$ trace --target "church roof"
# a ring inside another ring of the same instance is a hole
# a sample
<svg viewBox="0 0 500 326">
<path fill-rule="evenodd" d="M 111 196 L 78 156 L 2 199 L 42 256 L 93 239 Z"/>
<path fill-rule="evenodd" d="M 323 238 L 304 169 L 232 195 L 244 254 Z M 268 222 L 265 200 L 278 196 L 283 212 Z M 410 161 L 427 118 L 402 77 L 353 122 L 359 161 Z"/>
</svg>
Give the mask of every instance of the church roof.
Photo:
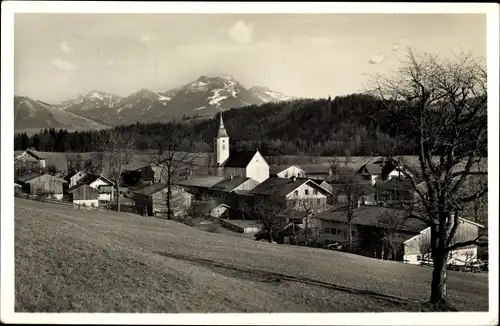
<svg viewBox="0 0 500 326">
<path fill-rule="evenodd" d="M 224 167 L 245 168 L 246 168 L 255 155 L 257 151 L 235 151 L 230 153 L 228 160 L 223 164 Z"/>
</svg>

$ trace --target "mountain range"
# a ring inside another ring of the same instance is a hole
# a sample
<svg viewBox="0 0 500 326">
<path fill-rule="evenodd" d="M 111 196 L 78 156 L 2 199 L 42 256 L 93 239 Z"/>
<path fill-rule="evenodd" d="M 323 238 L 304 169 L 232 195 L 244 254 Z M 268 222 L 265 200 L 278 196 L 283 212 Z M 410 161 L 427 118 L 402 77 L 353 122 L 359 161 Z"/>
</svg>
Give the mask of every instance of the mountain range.
<svg viewBox="0 0 500 326">
<path fill-rule="evenodd" d="M 19 131 L 28 128 L 45 128 L 49 127 L 75 129 L 93 129 L 139 122 L 159 122 L 184 118 L 203 118 L 212 117 L 215 113 L 233 108 L 240 108 L 251 105 L 290 100 L 294 98 L 272 90 L 266 87 L 256 86 L 247 88 L 231 76 L 212 77 L 202 76 L 194 81 L 179 87 L 162 92 L 156 92 L 146 89 L 142 89 L 127 96 L 123 97 L 96 90 L 90 92 L 73 99 L 54 104 L 48 104 L 25 97 L 15 96 L 15 130 Z"/>
</svg>

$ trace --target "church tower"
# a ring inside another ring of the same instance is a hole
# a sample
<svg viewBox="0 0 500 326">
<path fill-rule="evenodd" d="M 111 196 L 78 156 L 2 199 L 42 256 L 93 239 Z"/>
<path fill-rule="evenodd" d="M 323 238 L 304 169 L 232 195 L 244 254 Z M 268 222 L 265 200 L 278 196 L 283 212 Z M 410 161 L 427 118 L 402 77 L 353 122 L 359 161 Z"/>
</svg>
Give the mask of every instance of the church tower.
<svg viewBox="0 0 500 326">
<path fill-rule="evenodd" d="M 216 166 L 219 166 L 225 162 L 229 157 L 229 137 L 223 123 L 222 112 L 220 114 L 220 121 L 219 126 L 218 133 L 216 138 L 214 138 L 214 143 L 215 159 Z"/>
</svg>

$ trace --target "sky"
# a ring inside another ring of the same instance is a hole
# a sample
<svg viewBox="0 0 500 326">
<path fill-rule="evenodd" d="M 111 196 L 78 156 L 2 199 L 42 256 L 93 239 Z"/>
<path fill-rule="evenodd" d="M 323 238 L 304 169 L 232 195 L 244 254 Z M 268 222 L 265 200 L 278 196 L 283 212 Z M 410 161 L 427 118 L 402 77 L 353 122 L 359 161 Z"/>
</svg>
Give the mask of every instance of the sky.
<svg viewBox="0 0 500 326">
<path fill-rule="evenodd" d="M 321 97 L 343 95 L 361 91 L 370 75 L 389 72 L 396 67 L 409 46 L 419 52 L 427 52 L 446 57 L 458 52 L 473 50 L 477 57 L 486 57 L 486 15 L 478 14 L 94 14 L 45 14 L 16 13 L 14 23 L 14 90 L 16 95 L 27 96 L 51 103 L 67 100 L 96 89 L 123 97 L 144 88 L 160 92 L 191 82 L 201 76 L 231 75 L 245 86 L 265 86 L 290 96 Z"/>
</svg>

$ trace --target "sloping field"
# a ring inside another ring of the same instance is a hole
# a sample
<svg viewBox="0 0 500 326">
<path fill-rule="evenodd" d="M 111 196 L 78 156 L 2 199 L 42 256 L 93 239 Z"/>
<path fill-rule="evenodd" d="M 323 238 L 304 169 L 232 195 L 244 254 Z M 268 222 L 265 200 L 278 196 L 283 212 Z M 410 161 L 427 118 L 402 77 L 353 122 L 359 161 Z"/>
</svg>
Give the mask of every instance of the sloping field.
<svg viewBox="0 0 500 326">
<path fill-rule="evenodd" d="M 174 222 L 122 213 L 75 210 L 54 205 L 15 198 L 15 308 L 17 312 L 60 312 L 64 311 L 87 312 L 306 312 L 421 311 L 423 302 L 428 298 L 431 270 L 427 268 L 382 261 L 333 251 L 264 243 L 225 235 L 208 233 Z M 450 271 L 448 286 L 451 300 L 460 311 L 488 311 L 488 278 L 487 274 L 475 275 Z"/>
</svg>

